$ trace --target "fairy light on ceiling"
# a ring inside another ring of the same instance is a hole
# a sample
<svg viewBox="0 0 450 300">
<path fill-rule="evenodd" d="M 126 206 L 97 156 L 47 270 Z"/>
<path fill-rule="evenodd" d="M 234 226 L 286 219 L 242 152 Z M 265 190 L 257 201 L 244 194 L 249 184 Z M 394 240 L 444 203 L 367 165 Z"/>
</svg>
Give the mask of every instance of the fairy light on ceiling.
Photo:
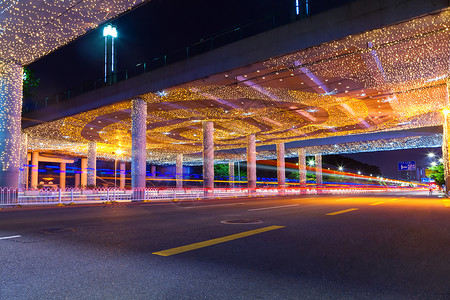
<svg viewBox="0 0 450 300">
<path fill-rule="evenodd" d="M 144 0 L 112 0 L 104 1 L 82 0 L 50 1 L 46 0 L 2 0 L 0 4 L 0 58 L 14 61 L 22 65 L 26 65 L 64 45 L 102 23 L 146 1 Z"/>
<path fill-rule="evenodd" d="M 147 103 L 147 160 L 168 164 L 179 153 L 184 153 L 186 165 L 199 159 L 189 154 L 202 152 L 202 121 L 214 121 L 215 150 L 245 148 L 247 135 L 256 134 L 257 145 L 264 145 L 335 136 L 442 125 L 443 119 L 440 110 L 446 105 L 450 42 L 448 27 L 450 23 L 450 15 L 448 10 L 421 17 L 405 22 L 327 43 L 293 53 L 189 83 L 141 96 Z M 86 144 L 90 141 L 98 142 L 98 157 L 110 157 L 115 148 L 120 147 L 125 150 L 123 159 L 127 159 L 131 145 L 131 105 L 129 99 L 119 103 L 26 129 L 31 139 L 46 140 L 40 151 L 62 151 L 53 145 L 68 143 Z M 320 148 L 323 153 L 349 153 L 346 146 L 342 146 L 342 150 Z M 398 139 L 397 148 L 404 142 L 405 148 L 414 147 L 411 139 Z M 388 149 L 383 143 L 373 142 L 369 149 Z M 419 143 L 435 145 L 437 141 L 424 138 Z M 350 147 L 363 151 L 366 147 L 363 142 Z M 232 160 L 240 160 L 240 154 L 226 158 Z"/>
</svg>

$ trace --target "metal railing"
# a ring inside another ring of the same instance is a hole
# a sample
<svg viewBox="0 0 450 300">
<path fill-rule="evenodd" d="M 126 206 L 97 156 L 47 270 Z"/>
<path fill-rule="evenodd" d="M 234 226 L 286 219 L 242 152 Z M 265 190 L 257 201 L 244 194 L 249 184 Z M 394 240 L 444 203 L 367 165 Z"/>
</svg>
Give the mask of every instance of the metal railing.
<svg viewBox="0 0 450 300">
<path fill-rule="evenodd" d="M 76 188 L 62 189 L 54 189 L 28 190 L 24 191 L 13 188 L 0 188 L 0 206 L 57 204 L 62 205 L 116 202 L 130 202 L 134 201 L 161 202 L 176 201 L 189 199 L 194 200 L 217 198 L 249 197 L 266 196 L 310 195 L 323 194 L 345 194 L 393 191 L 398 191 L 398 188 L 381 187 L 377 188 L 360 186 L 353 188 L 315 188 L 311 187 L 303 188 L 287 188 L 283 189 L 273 188 L 257 188 L 252 190 L 247 188 L 216 188 L 209 191 L 202 188 L 152 188 L 124 190 L 112 188 L 80 189 Z"/>
</svg>

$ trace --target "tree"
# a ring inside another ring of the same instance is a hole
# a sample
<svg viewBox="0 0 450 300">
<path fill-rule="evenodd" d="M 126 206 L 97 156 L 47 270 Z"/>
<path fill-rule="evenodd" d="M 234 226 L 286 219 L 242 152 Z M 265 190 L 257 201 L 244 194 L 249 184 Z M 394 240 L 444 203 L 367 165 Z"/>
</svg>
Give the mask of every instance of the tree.
<svg viewBox="0 0 450 300">
<path fill-rule="evenodd" d="M 24 67 L 23 72 L 23 98 L 28 98 L 33 96 L 35 92 L 32 90 L 37 87 L 38 87 L 40 79 L 36 77 L 34 71 L 26 67 Z"/>
<path fill-rule="evenodd" d="M 214 167 L 214 173 L 215 177 L 224 178 L 228 178 L 229 174 L 229 166 L 226 164 L 215 164 Z"/>
<path fill-rule="evenodd" d="M 437 185 L 441 186 L 445 183 L 444 172 L 444 168 L 443 164 L 438 164 L 440 165 L 432 166 L 431 167 L 427 169 L 430 170 L 431 174 L 430 173 L 430 178 L 434 179 Z"/>
</svg>

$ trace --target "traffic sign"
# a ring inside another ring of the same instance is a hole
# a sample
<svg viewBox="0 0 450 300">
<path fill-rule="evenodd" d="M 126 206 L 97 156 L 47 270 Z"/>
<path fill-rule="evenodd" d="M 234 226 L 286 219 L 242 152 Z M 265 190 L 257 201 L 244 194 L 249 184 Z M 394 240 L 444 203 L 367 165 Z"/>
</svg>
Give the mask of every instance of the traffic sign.
<svg viewBox="0 0 450 300">
<path fill-rule="evenodd" d="M 398 167 L 399 171 L 411 171 L 416 170 L 416 162 L 414 161 L 402 161 L 398 163 Z"/>
<path fill-rule="evenodd" d="M 435 181 L 436 180 L 432 179 L 425 177 L 427 178 L 421 178 L 422 183 L 434 183 Z"/>
</svg>

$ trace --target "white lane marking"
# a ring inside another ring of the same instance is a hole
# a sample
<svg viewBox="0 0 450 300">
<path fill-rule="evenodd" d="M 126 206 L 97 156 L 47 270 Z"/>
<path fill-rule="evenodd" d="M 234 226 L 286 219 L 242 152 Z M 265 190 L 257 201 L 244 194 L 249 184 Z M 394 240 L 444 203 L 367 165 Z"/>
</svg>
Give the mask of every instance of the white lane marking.
<svg viewBox="0 0 450 300">
<path fill-rule="evenodd" d="M 4 240 L 8 239 L 19 238 L 22 236 L 20 235 L 16 235 L 14 236 L 0 237 L 0 240 Z"/>
<path fill-rule="evenodd" d="M 291 205 L 287 205 L 281 206 L 269 207 L 261 208 L 251 209 L 247 211 L 253 211 L 266 210 L 275 209 L 289 207 L 297 206 L 300 204 L 293 204 Z"/>
<path fill-rule="evenodd" d="M 243 205 L 246 203 L 232 203 L 228 204 L 224 204 L 210 205 L 196 206 L 184 207 L 187 208 L 199 208 L 216 207 L 224 206 L 239 205 Z"/>
</svg>

